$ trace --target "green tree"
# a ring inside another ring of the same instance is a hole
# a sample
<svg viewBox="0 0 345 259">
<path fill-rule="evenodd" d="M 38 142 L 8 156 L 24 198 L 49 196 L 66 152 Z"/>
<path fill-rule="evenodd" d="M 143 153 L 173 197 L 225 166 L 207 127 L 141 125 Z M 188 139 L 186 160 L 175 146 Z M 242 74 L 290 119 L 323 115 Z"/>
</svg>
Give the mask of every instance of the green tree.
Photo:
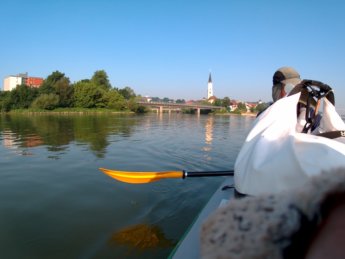
<svg viewBox="0 0 345 259">
<path fill-rule="evenodd" d="M 268 106 L 269 108 L 269 104 L 267 103 L 262 103 L 258 104 L 255 108 L 256 113 L 257 112 L 261 112 L 265 110 L 265 108 L 266 110 Z"/>
<path fill-rule="evenodd" d="M 124 97 L 115 89 L 112 89 L 106 92 L 104 98 L 106 103 L 106 107 L 118 110 L 124 110 L 126 107 L 126 101 Z"/>
<path fill-rule="evenodd" d="M 142 105 L 138 105 L 135 111 L 137 113 L 147 113 L 149 111 L 147 107 Z"/>
<path fill-rule="evenodd" d="M 164 97 L 162 101 L 162 102 L 167 103 L 168 103 L 172 100 L 167 97 Z"/>
<path fill-rule="evenodd" d="M 31 106 L 32 108 L 41 109 L 51 110 L 56 108 L 59 104 L 59 96 L 55 94 L 51 93 L 49 94 L 42 94 L 35 99 L 32 103 Z"/>
<path fill-rule="evenodd" d="M 144 113 L 148 111 L 147 108 L 138 104 L 135 98 L 130 98 L 132 99 L 127 100 L 127 109 L 134 112 L 139 113 Z"/>
<path fill-rule="evenodd" d="M 18 85 L 16 88 L 11 91 L 10 98 L 11 108 L 18 109 L 28 108 L 31 104 L 34 99 L 38 96 L 38 89 L 36 88 L 32 88 L 26 85 L 22 84 L 23 85 Z"/>
<path fill-rule="evenodd" d="M 43 82 L 40 88 L 39 87 L 39 92 L 40 94 L 44 94 L 55 93 L 55 89 L 54 86 L 56 83 L 57 82 L 65 76 L 65 74 L 58 71 L 52 72 Z"/>
<path fill-rule="evenodd" d="M 65 77 L 65 74 L 59 71 L 53 71 L 55 72 L 51 72 L 53 73 L 51 74 L 45 79 L 45 83 L 52 85 L 53 85 L 60 80 Z"/>
<path fill-rule="evenodd" d="M 228 107 L 230 106 L 231 102 L 230 98 L 228 97 L 224 97 L 222 100 L 222 106 L 227 108 Z"/>
<path fill-rule="evenodd" d="M 213 104 L 215 106 L 224 106 L 222 104 L 222 100 L 220 99 L 216 99 Z"/>
<path fill-rule="evenodd" d="M 3 93 L 1 90 L 0 95 L 0 110 L 4 112 L 6 112 L 10 111 L 11 107 L 11 92 L 7 91 L 3 91 Z"/>
<path fill-rule="evenodd" d="M 126 99 L 128 100 L 132 98 L 136 97 L 136 95 L 133 89 L 128 86 L 127 86 L 122 89 L 120 89 L 118 90 L 121 95 Z"/>
<path fill-rule="evenodd" d="M 237 104 L 237 110 L 236 108 L 235 113 L 236 111 L 240 113 L 248 111 L 247 110 L 246 105 L 243 103 L 241 102 Z"/>
<path fill-rule="evenodd" d="M 74 103 L 76 107 L 91 108 L 101 107 L 105 107 L 106 105 L 105 94 L 105 90 L 102 88 L 93 84 L 92 82 L 77 82 L 74 86 Z"/>
<path fill-rule="evenodd" d="M 69 107 L 72 105 L 73 95 L 73 90 L 71 86 L 70 87 L 70 82 L 69 78 L 65 77 L 61 77 L 58 81 L 57 80 L 53 86 L 55 90 L 55 92 L 58 96 L 59 97 L 59 101 L 58 106 L 61 107 Z"/>
<path fill-rule="evenodd" d="M 176 102 L 178 104 L 184 104 L 185 102 L 185 100 L 183 99 L 177 99 Z"/>
<path fill-rule="evenodd" d="M 42 94 L 54 94 L 58 95 L 59 99 L 59 103 L 58 106 L 61 107 L 69 107 L 72 105 L 73 97 L 73 90 L 70 84 L 70 82 L 69 78 L 65 76 L 65 74 L 58 71 L 55 71 L 47 77 L 44 81 L 42 85 L 39 89 L 39 93 Z"/>
<path fill-rule="evenodd" d="M 105 89 L 105 90 L 109 90 L 111 87 L 111 85 L 109 81 L 107 73 L 103 70 L 97 70 L 99 71 L 95 71 L 93 77 L 92 75 L 91 81 L 94 85 L 99 86 Z"/>
</svg>

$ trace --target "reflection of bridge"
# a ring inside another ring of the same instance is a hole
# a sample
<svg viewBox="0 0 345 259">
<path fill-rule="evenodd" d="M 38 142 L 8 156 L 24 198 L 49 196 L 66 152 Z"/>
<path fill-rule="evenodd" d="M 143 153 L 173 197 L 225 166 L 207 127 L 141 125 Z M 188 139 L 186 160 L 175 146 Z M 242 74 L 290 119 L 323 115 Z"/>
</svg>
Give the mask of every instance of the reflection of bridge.
<svg viewBox="0 0 345 259">
<path fill-rule="evenodd" d="M 163 113 L 163 111 L 168 111 L 169 113 L 172 111 L 181 111 L 181 109 L 192 109 L 196 110 L 198 115 L 199 115 L 201 110 L 219 110 L 223 108 L 223 107 L 208 105 L 197 104 L 193 103 L 193 104 L 172 103 L 154 102 L 138 102 L 138 104 L 143 106 L 150 107 L 151 110 L 156 110 L 158 114 L 159 113 Z"/>
</svg>

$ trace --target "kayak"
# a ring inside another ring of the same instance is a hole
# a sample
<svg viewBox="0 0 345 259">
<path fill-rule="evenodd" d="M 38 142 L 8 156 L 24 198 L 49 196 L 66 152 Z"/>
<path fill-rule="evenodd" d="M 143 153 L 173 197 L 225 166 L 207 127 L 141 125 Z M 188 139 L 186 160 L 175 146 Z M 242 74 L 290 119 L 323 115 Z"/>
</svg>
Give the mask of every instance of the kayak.
<svg viewBox="0 0 345 259">
<path fill-rule="evenodd" d="M 200 242 L 202 225 L 210 215 L 226 201 L 234 197 L 234 188 L 223 190 L 224 185 L 234 185 L 239 193 L 256 196 L 262 194 L 274 194 L 300 187 L 308 183 L 309 179 L 331 169 L 345 166 L 345 123 L 336 111 L 334 104 L 334 95 L 331 88 L 319 81 L 303 80 L 296 88 L 296 92 L 275 102 L 257 117 L 235 161 L 234 177 L 229 177 L 217 190 L 195 220 L 171 254 L 170 258 L 200 258 Z"/>
<path fill-rule="evenodd" d="M 202 226 L 206 219 L 220 207 L 235 197 L 234 185 L 240 194 L 256 196 L 267 193 L 273 194 L 303 186 L 312 177 L 332 168 L 345 167 L 345 123 L 336 111 L 334 105 L 334 96 L 329 86 L 317 81 L 305 80 L 301 83 L 304 90 L 308 89 L 310 97 L 318 103 L 313 108 L 308 99 L 306 104 L 302 103 L 302 91 L 278 100 L 257 117 L 243 145 L 235 162 L 235 169 L 228 171 L 199 172 L 177 171 L 153 172 L 134 172 L 113 170 L 98 168 L 105 174 L 119 181 L 132 184 L 144 184 L 154 182 L 162 179 L 213 176 L 228 176 L 216 191 L 195 219 L 168 258 L 200 258 L 201 247 L 200 243 Z M 323 99 L 322 113 L 317 114 L 321 99 Z M 320 91 L 318 92 L 311 86 L 319 86 Z M 296 117 L 296 107 L 300 107 L 299 113 Z"/>
<path fill-rule="evenodd" d="M 227 177 L 225 181 L 218 188 L 195 219 L 182 238 L 172 252 L 168 258 L 175 259 L 184 259 L 186 258 L 191 259 L 196 258 L 200 258 L 200 232 L 202 224 L 208 216 L 214 212 L 218 208 L 222 206 L 227 203 L 230 199 L 234 197 L 233 177 Z"/>
</svg>

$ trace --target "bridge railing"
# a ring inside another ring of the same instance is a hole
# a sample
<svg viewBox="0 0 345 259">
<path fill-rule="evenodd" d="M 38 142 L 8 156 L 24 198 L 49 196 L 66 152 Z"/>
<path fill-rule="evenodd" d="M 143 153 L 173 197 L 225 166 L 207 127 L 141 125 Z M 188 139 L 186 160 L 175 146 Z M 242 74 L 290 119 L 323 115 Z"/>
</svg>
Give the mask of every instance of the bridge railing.
<svg viewBox="0 0 345 259">
<path fill-rule="evenodd" d="M 161 107 L 159 106 L 168 107 L 176 107 L 185 108 L 204 109 L 221 109 L 225 107 L 223 107 L 210 105 L 194 104 L 173 103 L 155 102 L 137 102 L 138 104 L 146 106 Z"/>
</svg>

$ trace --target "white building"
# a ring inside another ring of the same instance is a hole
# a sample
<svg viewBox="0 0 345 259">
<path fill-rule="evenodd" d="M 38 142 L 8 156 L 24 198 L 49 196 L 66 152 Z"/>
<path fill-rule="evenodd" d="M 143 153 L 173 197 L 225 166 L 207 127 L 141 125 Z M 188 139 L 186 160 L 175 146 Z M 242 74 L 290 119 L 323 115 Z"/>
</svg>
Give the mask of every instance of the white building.
<svg viewBox="0 0 345 259">
<path fill-rule="evenodd" d="M 16 88 L 17 85 L 21 85 L 23 82 L 23 77 L 21 76 L 9 76 L 4 79 L 4 81 L 3 90 L 6 91 L 11 91 L 11 90 Z"/>
<path fill-rule="evenodd" d="M 208 101 L 213 95 L 213 85 L 211 76 L 211 72 L 209 75 L 208 85 L 207 98 Z"/>
</svg>

